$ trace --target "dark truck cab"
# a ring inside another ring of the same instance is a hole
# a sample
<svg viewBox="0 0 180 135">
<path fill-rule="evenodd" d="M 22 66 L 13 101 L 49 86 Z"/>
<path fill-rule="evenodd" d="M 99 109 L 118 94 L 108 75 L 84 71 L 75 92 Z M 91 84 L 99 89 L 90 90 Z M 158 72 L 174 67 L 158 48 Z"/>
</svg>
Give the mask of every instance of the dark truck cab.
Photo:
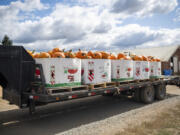
<svg viewBox="0 0 180 135">
<path fill-rule="evenodd" d="M 108 85 L 105 87 L 90 89 L 88 85 L 73 88 L 73 91 L 65 91 L 61 88 L 49 88 L 45 87 L 45 82 L 43 70 L 41 64 L 36 64 L 34 59 L 27 52 L 22 46 L 0 46 L 0 84 L 3 88 L 3 99 L 8 100 L 11 104 L 15 104 L 21 108 L 29 107 L 30 114 L 35 113 L 35 106 L 40 105 L 44 105 L 48 103 L 56 102 L 75 99 L 87 97 L 94 96 L 98 95 L 111 96 L 115 94 L 120 94 L 134 96 L 136 101 L 139 101 L 145 103 L 152 103 L 156 99 L 161 100 L 165 98 L 166 92 L 166 85 L 171 84 L 180 85 L 179 77 L 173 77 L 165 79 L 164 78 L 153 80 L 147 80 L 127 82 L 112 82 L 112 85 Z M 48 93 L 48 91 L 53 91 L 56 93 Z"/>
<path fill-rule="evenodd" d="M 2 46 L 1 44 L 0 49 L 0 84 L 3 88 L 3 99 L 5 99 L 9 101 L 10 103 L 18 105 L 21 108 L 28 106 L 28 100 L 23 94 L 24 92 L 28 92 L 32 82 L 34 82 L 35 66 L 35 61 L 27 52 L 22 46 Z"/>
</svg>

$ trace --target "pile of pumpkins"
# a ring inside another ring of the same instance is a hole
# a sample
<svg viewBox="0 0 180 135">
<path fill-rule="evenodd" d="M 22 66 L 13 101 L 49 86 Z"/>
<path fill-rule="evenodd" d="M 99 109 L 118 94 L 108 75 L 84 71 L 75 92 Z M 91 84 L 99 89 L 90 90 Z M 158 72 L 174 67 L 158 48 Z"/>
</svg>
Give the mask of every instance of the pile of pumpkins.
<svg viewBox="0 0 180 135">
<path fill-rule="evenodd" d="M 155 61 L 159 62 L 161 60 L 159 59 L 155 59 L 155 58 L 151 56 L 145 57 L 147 56 L 139 56 L 132 54 L 131 54 L 128 56 L 122 53 L 119 53 L 117 56 L 111 53 L 106 52 L 102 51 L 98 51 L 94 52 L 90 51 L 86 52 L 79 49 L 80 50 L 76 52 L 72 52 L 72 50 L 67 51 L 61 50 L 59 48 L 55 48 L 47 52 L 45 52 L 35 53 L 35 51 L 31 51 L 27 50 L 28 53 L 34 58 L 71 58 L 88 59 L 110 59 L 114 60 L 118 59 L 122 60 L 126 60 L 143 61 Z"/>
</svg>

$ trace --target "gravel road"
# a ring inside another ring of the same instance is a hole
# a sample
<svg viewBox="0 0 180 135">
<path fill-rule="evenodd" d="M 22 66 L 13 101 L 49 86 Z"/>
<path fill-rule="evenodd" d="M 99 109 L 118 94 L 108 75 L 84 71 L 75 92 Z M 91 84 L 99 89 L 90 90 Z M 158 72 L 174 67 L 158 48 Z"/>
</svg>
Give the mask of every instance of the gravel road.
<svg viewBox="0 0 180 135">
<path fill-rule="evenodd" d="M 166 111 L 166 109 L 174 107 L 176 104 L 180 103 L 180 88 L 173 86 L 168 86 L 167 89 L 170 94 L 166 100 L 155 102 L 149 105 L 145 105 L 141 103 L 135 103 L 132 99 L 121 97 L 106 97 L 100 96 L 89 98 L 81 99 L 70 101 L 60 103 L 50 104 L 46 106 L 39 107 L 35 116 L 28 116 L 28 109 L 22 110 L 8 106 L 7 103 L 2 103 L 10 108 L 2 110 L 0 105 L 0 127 L 1 135 L 16 135 L 14 134 L 22 135 L 26 134 L 27 135 L 53 135 L 57 134 L 60 135 L 101 135 L 99 134 L 107 135 L 115 133 L 122 130 L 128 126 L 132 126 L 135 124 L 139 124 L 144 121 L 153 120 L 154 116 L 163 111 Z"/>
</svg>

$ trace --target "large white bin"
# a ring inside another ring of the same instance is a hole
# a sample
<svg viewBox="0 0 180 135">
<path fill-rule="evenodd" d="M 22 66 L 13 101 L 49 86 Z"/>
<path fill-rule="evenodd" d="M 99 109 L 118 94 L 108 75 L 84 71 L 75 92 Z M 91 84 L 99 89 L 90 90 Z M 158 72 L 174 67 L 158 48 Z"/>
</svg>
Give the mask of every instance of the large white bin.
<svg viewBox="0 0 180 135">
<path fill-rule="evenodd" d="M 133 64 L 134 62 L 133 66 L 134 64 L 133 73 L 134 80 L 136 80 L 149 79 L 150 75 L 149 67 L 150 65 L 148 61 L 134 61 Z"/>
<path fill-rule="evenodd" d="M 56 87 L 73 86 L 80 85 L 81 83 L 81 61 L 80 59 L 62 58 L 44 58 L 40 59 L 35 59 L 36 63 L 38 64 L 42 64 L 43 72 L 44 70 L 45 82 L 47 87 Z"/>
<path fill-rule="evenodd" d="M 150 62 L 150 78 L 159 78 L 161 75 L 161 62 Z"/>
<path fill-rule="evenodd" d="M 111 75 L 112 81 L 122 81 L 129 80 L 133 80 L 133 61 L 131 60 L 112 60 L 111 63 Z"/>
<path fill-rule="evenodd" d="M 82 80 L 83 84 L 94 84 L 107 82 L 111 82 L 111 61 L 108 59 L 84 59 L 80 62 L 82 62 Z"/>
</svg>

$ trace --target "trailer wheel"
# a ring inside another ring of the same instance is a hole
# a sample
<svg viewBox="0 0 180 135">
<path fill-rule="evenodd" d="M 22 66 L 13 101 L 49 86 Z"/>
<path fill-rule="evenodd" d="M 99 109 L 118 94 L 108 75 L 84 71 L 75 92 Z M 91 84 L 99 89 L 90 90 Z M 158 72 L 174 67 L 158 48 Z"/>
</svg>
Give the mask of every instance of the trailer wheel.
<svg viewBox="0 0 180 135">
<path fill-rule="evenodd" d="M 154 100 L 155 94 L 154 87 L 152 86 L 148 86 L 141 89 L 141 98 L 142 102 L 148 104 L 153 102 Z"/>
<path fill-rule="evenodd" d="M 135 89 L 135 91 L 133 97 L 136 102 L 141 102 L 141 89 L 139 88 L 140 89 Z"/>
<path fill-rule="evenodd" d="M 154 87 L 155 89 L 155 98 L 158 100 L 163 100 L 166 96 L 166 85 L 162 84 L 158 85 Z"/>
</svg>

